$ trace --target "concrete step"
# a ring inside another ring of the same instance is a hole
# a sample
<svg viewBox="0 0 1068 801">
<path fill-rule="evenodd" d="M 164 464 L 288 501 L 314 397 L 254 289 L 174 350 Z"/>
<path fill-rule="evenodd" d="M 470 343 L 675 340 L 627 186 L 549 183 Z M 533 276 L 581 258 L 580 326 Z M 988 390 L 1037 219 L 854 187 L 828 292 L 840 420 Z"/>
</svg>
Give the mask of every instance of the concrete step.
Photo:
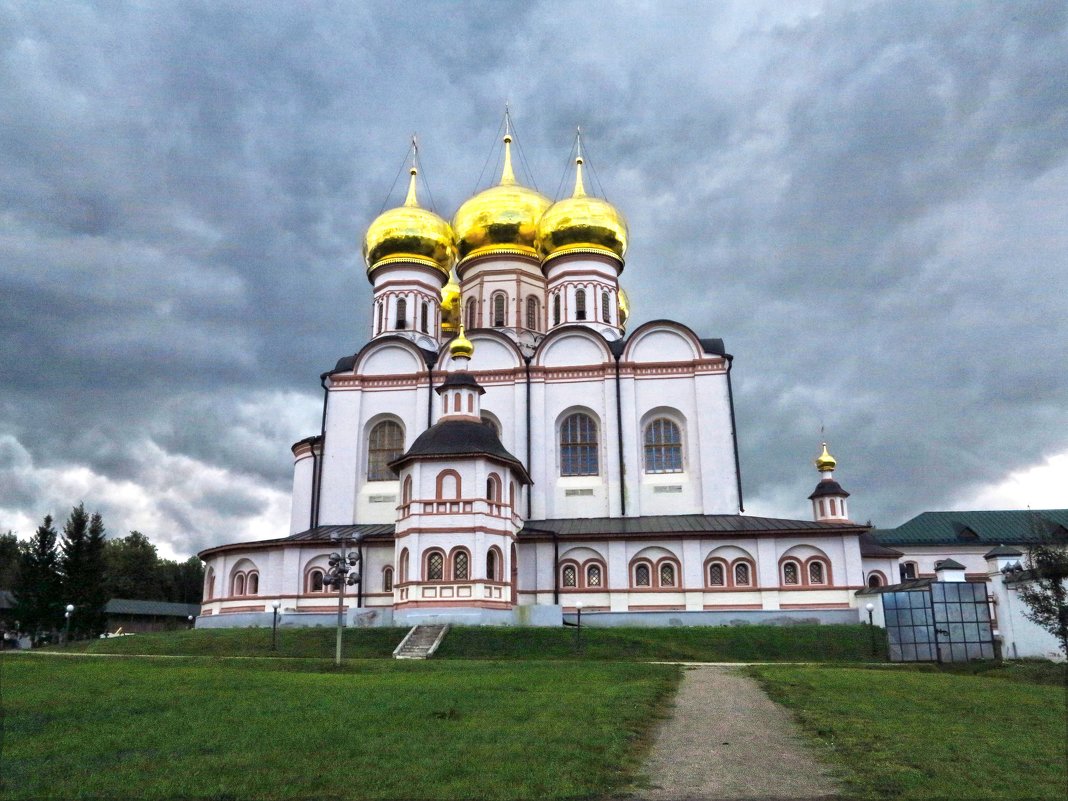
<svg viewBox="0 0 1068 801">
<path fill-rule="evenodd" d="M 430 658 L 437 649 L 450 627 L 446 625 L 418 625 L 413 627 L 393 652 L 394 659 L 423 659 Z"/>
</svg>

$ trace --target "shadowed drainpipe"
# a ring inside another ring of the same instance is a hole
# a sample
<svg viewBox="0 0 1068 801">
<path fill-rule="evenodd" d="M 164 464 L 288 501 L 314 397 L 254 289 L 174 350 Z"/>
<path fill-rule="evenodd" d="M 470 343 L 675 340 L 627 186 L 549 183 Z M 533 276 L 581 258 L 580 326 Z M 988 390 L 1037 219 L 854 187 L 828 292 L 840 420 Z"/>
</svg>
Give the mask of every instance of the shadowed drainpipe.
<svg viewBox="0 0 1068 801">
<path fill-rule="evenodd" d="M 329 391 L 326 385 L 326 380 L 330 373 L 322 373 L 321 378 L 321 386 L 324 393 L 321 420 L 321 429 L 319 445 L 321 451 L 317 461 L 314 457 L 314 447 L 313 451 L 313 491 L 311 517 L 311 528 L 316 528 L 319 524 L 322 471 L 322 463 L 325 456 L 325 426 Z"/>
<path fill-rule="evenodd" d="M 615 372 L 618 450 L 618 455 L 620 479 L 620 500 L 622 517 L 626 517 L 626 489 L 623 432 L 623 423 L 621 403 L 620 355 L 616 355 L 615 364 Z"/>
<path fill-rule="evenodd" d="M 734 403 L 731 376 L 731 371 L 733 364 L 733 357 L 729 354 L 724 354 L 728 364 L 727 375 L 731 425 L 731 434 L 734 452 L 739 512 L 744 513 L 744 508 L 740 470 L 740 465 Z"/>
<path fill-rule="evenodd" d="M 530 371 L 530 357 L 524 357 L 525 361 L 526 395 L 526 468 L 528 475 L 532 475 L 532 464 L 531 443 L 532 439 L 531 430 L 531 394 Z M 527 492 L 527 509 L 526 516 L 528 520 L 532 518 L 532 494 L 528 485 Z"/>
</svg>

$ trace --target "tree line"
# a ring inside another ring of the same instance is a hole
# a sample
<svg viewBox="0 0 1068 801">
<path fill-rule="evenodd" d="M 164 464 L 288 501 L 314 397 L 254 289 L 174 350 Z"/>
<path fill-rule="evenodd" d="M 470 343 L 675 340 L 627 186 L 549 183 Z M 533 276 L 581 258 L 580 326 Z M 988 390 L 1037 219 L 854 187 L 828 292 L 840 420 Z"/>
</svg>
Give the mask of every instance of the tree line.
<svg viewBox="0 0 1068 801">
<path fill-rule="evenodd" d="M 0 535 L 0 589 L 10 589 L 15 597 L 14 620 L 18 621 L 18 629 L 37 638 L 64 628 L 66 607 L 74 604 L 75 610 L 70 619 L 71 637 L 93 637 L 105 631 L 105 604 L 114 598 L 194 603 L 202 601 L 203 565 L 195 555 L 182 563 L 160 558 L 154 545 L 139 531 L 131 531 L 127 537 L 108 539 L 101 514 L 87 512 L 83 502 L 72 509 L 60 533 L 51 515 L 47 516 L 29 540 L 19 540 L 12 531 Z"/>
</svg>

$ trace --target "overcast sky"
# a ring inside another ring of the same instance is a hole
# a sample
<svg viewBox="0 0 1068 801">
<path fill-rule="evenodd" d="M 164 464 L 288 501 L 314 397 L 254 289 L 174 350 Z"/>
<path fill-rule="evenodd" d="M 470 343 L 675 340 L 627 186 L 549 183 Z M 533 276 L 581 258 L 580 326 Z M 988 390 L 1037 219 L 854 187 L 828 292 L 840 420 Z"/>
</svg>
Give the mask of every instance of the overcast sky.
<svg viewBox="0 0 1068 801">
<path fill-rule="evenodd" d="M 668 316 L 724 341 L 732 355 L 746 509 L 751 514 L 808 518 L 822 426 L 858 520 L 894 527 L 924 509 L 1068 507 L 1068 16 L 1064 2 L 610 3 L 20 2 L 0 0 L 0 524 L 27 537 L 47 512 L 62 518 L 78 500 L 103 513 L 112 536 L 139 528 L 172 557 L 224 542 L 284 535 L 288 528 L 292 441 L 318 432 L 322 373 L 369 336 L 370 291 L 360 253 L 363 233 L 386 199 L 414 131 L 436 210 L 448 218 L 475 189 L 508 101 L 533 182 L 553 196 L 567 163 L 576 124 L 606 194 L 630 220 L 631 247 L 622 281 L 634 304 L 633 323 Z"/>
</svg>

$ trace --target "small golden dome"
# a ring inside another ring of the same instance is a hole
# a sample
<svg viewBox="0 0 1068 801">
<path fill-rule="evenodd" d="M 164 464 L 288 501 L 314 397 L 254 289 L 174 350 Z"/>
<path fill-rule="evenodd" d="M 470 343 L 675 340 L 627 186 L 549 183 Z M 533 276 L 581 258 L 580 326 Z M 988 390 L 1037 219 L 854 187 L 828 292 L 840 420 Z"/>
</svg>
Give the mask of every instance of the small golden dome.
<svg viewBox="0 0 1068 801">
<path fill-rule="evenodd" d="M 410 171 L 409 189 L 404 205 L 384 212 L 373 221 L 366 232 L 363 251 L 369 277 L 376 268 L 388 264 L 403 262 L 421 264 L 432 267 L 449 276 L 456 257 L 452 229 L 446 221 L 434 213 L 419 206 L 416 194 L 416 181 L 417 169 L 413 166 Z"/>
<path fill-rule="evenodd" d="M 631 312 L 629 297 L 625 291 L 620 287 L 618 291 L 617 299 L 618 311 L 618 318 L 620 327 L 624 327 L 630 316 Z"/>
<path fill-rule="evenodd" d="M 607 254 L 622 262 L 627 246 L 628 230 L 625 218 L 616 208 L 603 199 L 587 196 L 584 189 L 582 175 L 583 160 L 580 154 L 576 159 L 576 183 L 572 197 L 556 202 L 542 216 L 538 226 L 539 251 L 545 260 L 571 253 L 595 252 Z"/>
<path fill-rule="evenodd" d="M 822 454 L 815 460 L 815 465 L 818 471 L 822 473 L 834 471 L 836 464 L 836 460 L 829 453 L 827 449 L 827 442 L 822 443 Z"/>
<path fill-rule="evenodd" d="M 512 138 L 507 131 L 504 138 L 505 156 L 502 176 L 498 185 L 482 191 L 462 204 L 454 216 L 452 225 L 456 240 L 456 247 L 460 259 L 491 253 L 512 253 L 537 257 L 536 242 L 538 222 L 544 212 L 551 204 L 550 200 L 536 191 L 518 184 L 513 173 L 510 146 Z"/>
<path fill-rule="evenodd" d="M 441 328 L 444 333 L 452 333 L 457 331 L 460 318 L 460 309 L 461 289 L 454 274 L 450 272 L 449 281 L 441 288 Z"/>
<path fill-rule="evenodd" d="M 463 324 L 460 324 L 458 333 L 450 343 L 449 347 L 451 358 L 465 358 L 469 359 L 473 356 L 474 348 L 473 343 L 465 336 Z"/>
</svg>

